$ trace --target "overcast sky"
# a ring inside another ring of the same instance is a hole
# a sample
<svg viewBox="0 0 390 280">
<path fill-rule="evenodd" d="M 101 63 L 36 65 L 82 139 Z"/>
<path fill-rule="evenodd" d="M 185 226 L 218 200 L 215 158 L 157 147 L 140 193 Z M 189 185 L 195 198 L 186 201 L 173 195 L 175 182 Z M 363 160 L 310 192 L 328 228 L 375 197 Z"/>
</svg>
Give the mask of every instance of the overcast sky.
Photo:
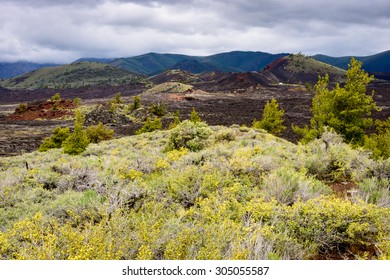
<svg viewBox="0 0 390 280">
<path fill-rule="evenodd" d="M 192 55 L 206 55 L 235 50 L 263 51 L 273 53 L 285 52 L 294 53 L 301 52 L 308 55 L 320 53 L 336 56 L 351 55 L 369 55 L 390 49 L 390 0 L 384 0 L 202 0 L 190 0 L 186 1 L 172 0 L 148 1 L 124 0 L 0 0 L 0 61 L 28 60 L 38 62 L 48 62 L 67 63 L 82 57 L 127 57 L 149 52 L 172 53 L 180 53 Z"/>
</svg>

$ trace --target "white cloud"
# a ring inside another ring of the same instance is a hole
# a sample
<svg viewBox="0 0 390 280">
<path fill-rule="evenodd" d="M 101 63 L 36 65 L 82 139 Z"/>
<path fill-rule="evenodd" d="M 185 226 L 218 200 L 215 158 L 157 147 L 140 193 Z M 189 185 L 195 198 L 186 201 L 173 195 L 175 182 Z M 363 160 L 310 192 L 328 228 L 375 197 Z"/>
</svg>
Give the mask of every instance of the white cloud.
<svg viewBox="0 0 390 280">
<path fill-rule="evenodd" d="M 386 50 L 390 47 L 390 1 L 372 0 L 368 2 L 349 0 L 342 1 L 336 0 L 328 1 L 278 0 L 252 1 L 248 0 L 226 1 L 219 0 L 181 1 L 176 0 L 168 1 L 90 0 L 86 1 L 12 0 L 0 0 L 3 15 L 0 19 L 0 61 L 20 59 L 38 61 L 68 62 L 84 56 L 112 57 L 131 56 L 152 51 L 201 55 L 233 50 L 256 50 L 274 53 L 281 52 L 301 52 L 309 54 L 322 53 L 333 55 L 365 55 Z"/>
</svg>

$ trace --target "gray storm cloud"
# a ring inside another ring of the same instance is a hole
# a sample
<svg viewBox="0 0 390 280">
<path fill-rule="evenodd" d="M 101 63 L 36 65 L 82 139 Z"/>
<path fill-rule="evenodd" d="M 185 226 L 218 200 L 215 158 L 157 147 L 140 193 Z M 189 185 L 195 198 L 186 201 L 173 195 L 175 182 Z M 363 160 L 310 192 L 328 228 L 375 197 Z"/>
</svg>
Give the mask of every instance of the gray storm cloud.
<svg viewBox="0 0 390 280">
<path fill-rule="evenodd" d="M 131 56 L 151 51 L 203 55 L 232 50 L 256 50 L 274 53 L 281 52 L 301 52 L 309 54 L 322 53 L 338 56 L 345 55 L 365 55 L 388 50 L 390 45 L 390 2 L 379 0 L 364 1 L 340 0 L 321 1 L 285 0 L 252 1 L 244 0 L 230 1 L 214 0 L 183 1 L 173 0 L 169 1 L 93 0 L 82 1 L 38 0 L 0 0 L 2 15 L 0 19 L 0 61 L 28 60 L 42 62 L 68 62 L 84 56 L 112 57 Z"/>
</svg>

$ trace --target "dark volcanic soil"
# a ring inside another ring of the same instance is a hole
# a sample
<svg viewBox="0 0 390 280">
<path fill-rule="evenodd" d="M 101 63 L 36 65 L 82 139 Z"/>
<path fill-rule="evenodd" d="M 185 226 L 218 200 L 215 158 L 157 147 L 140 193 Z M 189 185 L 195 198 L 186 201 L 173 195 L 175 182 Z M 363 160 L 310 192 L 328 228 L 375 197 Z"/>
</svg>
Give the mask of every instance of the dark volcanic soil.
<svg viewBox="0 0 390 280">
<path fill-rule="evenodd" d="M 310 109 L 313 92 L 307 92 L 304 86 L 288 85 L 260 86 L 253 82 L 253 78 L 246 79 L 247 75 L 239 75 L 236 81 L 231 80 L 232 88 L 217 84 L 210 84 L 211 92 L 206 92 L 207 84 L 200 85 L 190 92 L 181 93 L 148 94 L 142 95 L 142 104 L 147 104 L 160 102 L 166 105 L 169 111 L 181 110 L 181 119 L 187 118 L 194 107 L 200 115 L 209 125 L 221 125 L 244 124 L 250 126 L 254 118 L 260 119 L 265 103 L 272 98 L 276 98 L 281 108 L 285 110 L 285 125 L 287 129 L 281 136 L 291 141 L 296 141 L 299 137 L 291 130 L 291 123 L 302 126 L 308 123 L 311 117 Z M 135 86 L 75 89 L 19 91 L 0 90 L 0 156 L 14 155 L 35 150 L 44 138 L 49 135 L 56 126 L 72 126 L 72 121 L 45 120 L 23 121 L 11 120 L 5 117 L 13 112 L 19 103 L 25 103 L 37 100 L 47 100 L 57 92 L 61 93 L 61 98 L 65 99 L 82 98 L 82 104 L 100 104 L 109 100 L 118 92 L 122 92 L 123 99 L 126 103 L 130 103 L 133 96 L 141 93 L 145 89 L 140 85 Z M 370 84 L 368 92 L 375 90 L 374 100 L 383 111 L 374 113 L 374 118 L 384 119 L 390 116 L 390 82 L 375 81 Z M 133 134 L 140 126 L 130 123 L 113 126 L 116 137 Z M 238 88 L 238 84 L 242 84 L 243 88 Z"/>
</svg>

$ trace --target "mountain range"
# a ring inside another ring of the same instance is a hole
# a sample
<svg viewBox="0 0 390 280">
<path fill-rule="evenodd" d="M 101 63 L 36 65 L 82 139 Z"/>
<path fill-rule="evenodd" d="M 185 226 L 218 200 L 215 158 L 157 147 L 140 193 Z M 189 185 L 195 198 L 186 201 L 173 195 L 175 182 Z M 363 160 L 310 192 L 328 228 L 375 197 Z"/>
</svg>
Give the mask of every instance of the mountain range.
<svg viewBox="0 0 390 280">
<path fill-rule="evenodd" d="M 195 74 L 206 72 L 227 72 L 240 73 L 244 72 L 261 71 L 272 63 L 290 54 L 284 53 L 272 54 L 263 52 L 241 51 L 233 51 L 207 56 L 191 56 L 180 54 L 169 54 L 149 53 L 137 56 L 122 58 L 80 58 L 74 63 L 85 62 L 95 62 L 107 64 L 127 71 L 136 74 L 146 76 L 153 76 L 168 70 L 177 69 L 186 71 Z M 380 77 L 388 77 L 390 72 L 390 51 L 384 52 L 369 56 L 361 56 L 356 58 L 363 62 L 363 69 Z M 0 78 L 7 79 L 21 75 L 38 69 L 57 65 L 51 64 L 42 64 L 27 62 L 18 62 L 14 63 L 0 63 Z M 342 69 L 347 69 L 351 56 L 335 57 L 319 54 L 311 57 L 311 58 Z"/>
<path fill-rule="evenodd" d="M 169 82 L 179 82 L 214 91 L 237 89 L 241 89 L 259 85 L 266 86 L 278 84 L 294 84 L 315 83 L 320 75 L 329 74 L 331 82 L 345 81 L 346 71 L 342 69 L 303 55 L 294 55 L 290 54 L 277 59 L 270 63 L 261 71 L 224 72 L 211 63 L 206 65 L 198 61 L 184 60 L 174 64 L 173 68 L 152 76 L 137 75 L 127 70 L 104 63 L 85 61 L 69 64 L 38 69 L 16 77 L 0 81 L 0 87 L 11 89 L 42 89 L 79 88 L 89 86 L 118 86 L 130 84 L 157 84 Z M 195 72 L 193 66 L 198 67 Z"/>
<path fill-rule="evenodd" d="M 19 61 L 14 63 L 6 62 L 0 62 L 0 78 L 11 78 L 16 76 L 21 75 L 34 70 L 46 67 L 54 66 L 57 64 L 44 63 L 38 64 L 40 63 L 36 63 L 25 61 Z"/>
<path fill-rule="evenodd" d="M 127 58 L 121 58 L 114 61 L 110 64 L 135 73 L 151 76 L 152 75 L 157 74 L 169 69 L 178 69 L 188 71 L 194 73 L 199 73 L 207 71 L 232 72 L 241 72 L 260 71 L 268 64 L 277 59 L 289 55 L 286 53 L 273 54 L 261 52 L 254 52 L 232 51 L 234 52 L 223 53 L 207 56 L 190 56 L 178 54 L 166 54 L 150 53 L 138 56 Z"/>
<path fill-rule="evenodd" d="M 355 58 L 363 63 L 362 67 L 365 71 L 370 72 L 390 72 L 390 50 L 369 56 L 356 56 Z M 312 57 L 314 58 L 331 65 L 344 69 L 348 69 L 348 64 L 352 56 L 337 57 L 333 57 L 319 54 Z"/>
</svg>

